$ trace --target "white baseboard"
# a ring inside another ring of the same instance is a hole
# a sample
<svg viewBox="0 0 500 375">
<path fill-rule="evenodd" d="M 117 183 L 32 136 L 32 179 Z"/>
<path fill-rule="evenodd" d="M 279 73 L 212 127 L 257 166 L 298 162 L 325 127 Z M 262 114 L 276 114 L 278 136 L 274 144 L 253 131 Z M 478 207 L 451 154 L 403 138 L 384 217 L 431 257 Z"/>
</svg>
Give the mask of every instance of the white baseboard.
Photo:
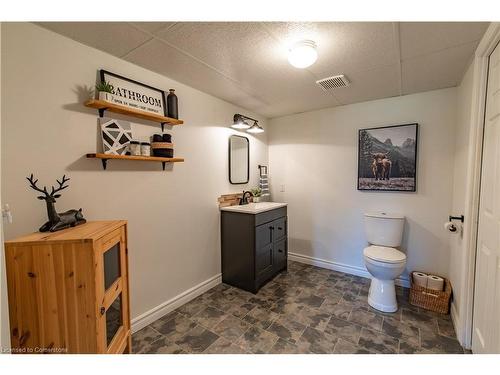
<svg viewBox="0 0 500 375">
<path fill-rule="evenodd" d="M 140 315 L 131 321 L 131 329 L 133 333 L 138 331 L 153 322 L 193 299 L 221 283 L 222 281 L 222 274 L 218 274 L 187 290 L 167 301 Z"/>
<path fill-rule="evenodd" d="M 340 272 L 342 272 L 362 277 L 371 278 L 370 274 L 365 268 L 343 264 L 341 263 L 331 261 L 291 252 L 289 252 L 288 255 L 289 260 L 295 261 L 316 266 Z M 409 279 L 400 277 L 395 280 L 395 284 L 401 286 L 406 287 L 410 287 Z"/>
<path fill-rule="evenodd" d="M 461 322 L 460 317 L 456 309 L 456 306 L 454 302 L 452 302 L 450 308 L 450 314 L 455 330 L 457 338 L 460 344 L 465 347 L 464 343 L 465 339 L 463 335 Z M 469 349 L 471 348 L 467 348 L 465 349 Z"/>
</svg>

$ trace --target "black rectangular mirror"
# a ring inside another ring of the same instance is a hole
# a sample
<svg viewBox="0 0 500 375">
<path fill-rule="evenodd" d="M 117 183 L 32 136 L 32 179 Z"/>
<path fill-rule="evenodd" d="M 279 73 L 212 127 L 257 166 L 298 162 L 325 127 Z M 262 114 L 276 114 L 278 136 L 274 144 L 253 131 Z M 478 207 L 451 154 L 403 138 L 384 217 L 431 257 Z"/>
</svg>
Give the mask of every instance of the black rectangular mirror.
<svg viewBox="0 0 500 375">
<path fill-rule="evenodd" d="M 232 135 L 229 139 L 229 180 L 231 184 L 245 184 L 249 182 L 249 139 L 242 136 Z"/>
</svg>

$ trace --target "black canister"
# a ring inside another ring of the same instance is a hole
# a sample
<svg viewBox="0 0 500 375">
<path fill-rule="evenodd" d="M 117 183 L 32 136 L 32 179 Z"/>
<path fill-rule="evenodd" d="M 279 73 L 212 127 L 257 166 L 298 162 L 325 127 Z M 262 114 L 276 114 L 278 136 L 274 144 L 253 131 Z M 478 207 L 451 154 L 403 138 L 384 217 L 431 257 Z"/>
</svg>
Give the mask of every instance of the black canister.
<svg viewBox="0 0 500 375">
<path fill-rule="evenodd" d="M 171 143 L 171 134 L 165 133 L 163 133 L 162 138 L 163 139 L 159 141 L 161 142 Z"/>
<path fill-rule="evenodd" d="M 178 119 L 178 99 L 174 92 L 175 92 L 175 89 L 169 89 L 169 93 L 167 97 L 167 109 L 168 117 Z"/>
<path fill-rule="evenodd" d="M 163 138 L 161 134 L 154 134 L 153 137 L 153 142 L 163 142 Z"/>
</svg>

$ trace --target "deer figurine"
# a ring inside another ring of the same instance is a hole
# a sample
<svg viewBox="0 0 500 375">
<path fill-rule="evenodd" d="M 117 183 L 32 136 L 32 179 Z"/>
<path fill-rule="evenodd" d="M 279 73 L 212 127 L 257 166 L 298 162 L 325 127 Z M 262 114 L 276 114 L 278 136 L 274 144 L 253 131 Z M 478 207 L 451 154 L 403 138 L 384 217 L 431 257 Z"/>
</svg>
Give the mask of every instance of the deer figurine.
<svg viewBox="0 0 500 375">
<path fill-rule="evenodd" d="M 38 230 L 41 232 L 46 232 L 48 231 L 53 232 L 82 224 L 86 222 L 83 216 L 81 207 L 79 210 L 73 209 L 60 213 L 56 212 L 55 205 L 56 199 L 62 195 L 58 193 L 69 186 L 65 185 L 70 179 L 63 175 L 62 180 L 56 180 L 59 185 L 57 188 L 52 187 L 50 194 L 46 187 L 40 189 L 37 185 L 38 179 L 34 180 L 33 174 L 26 178 L 29 182 L 31 188 L 43 194 L 43 195 L 37 197 L 38 199 L 46 201 L 47 212 L 49 220 Z"/>
</svg>

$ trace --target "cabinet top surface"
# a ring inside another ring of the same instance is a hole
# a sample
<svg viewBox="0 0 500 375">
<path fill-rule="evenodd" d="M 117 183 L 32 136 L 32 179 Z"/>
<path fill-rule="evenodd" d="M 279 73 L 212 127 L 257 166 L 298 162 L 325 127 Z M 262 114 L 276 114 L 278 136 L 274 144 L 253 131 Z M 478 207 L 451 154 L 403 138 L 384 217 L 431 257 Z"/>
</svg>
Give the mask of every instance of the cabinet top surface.
<svg viewBox="0 0 500 375">
<path fill-rule="evenodd" d="M 243 213 L 252 214 L 256 214 L 268 211 L 287 206 L 287 203 L 269 202 L 261 202 L 257 203 L 251 203 L 244 205 L 239 205 L 224 207 L 219 210 L 224 211 Z"/>
<path fill-rule="evenodd" d="M 124 220 L 114 220 L 112 221 L 91 221 L 75 227 L 55 232 L 37 232 L 22 236 L 11 240 L 5 241 L 5 244 L 10 245 L 8 244 L 33 243 L 37 242 L 44 243 L 67 241 L 91 241 L 96 240 L 111 231 L 124 225 L 128 222 Z"/>
</svg>

